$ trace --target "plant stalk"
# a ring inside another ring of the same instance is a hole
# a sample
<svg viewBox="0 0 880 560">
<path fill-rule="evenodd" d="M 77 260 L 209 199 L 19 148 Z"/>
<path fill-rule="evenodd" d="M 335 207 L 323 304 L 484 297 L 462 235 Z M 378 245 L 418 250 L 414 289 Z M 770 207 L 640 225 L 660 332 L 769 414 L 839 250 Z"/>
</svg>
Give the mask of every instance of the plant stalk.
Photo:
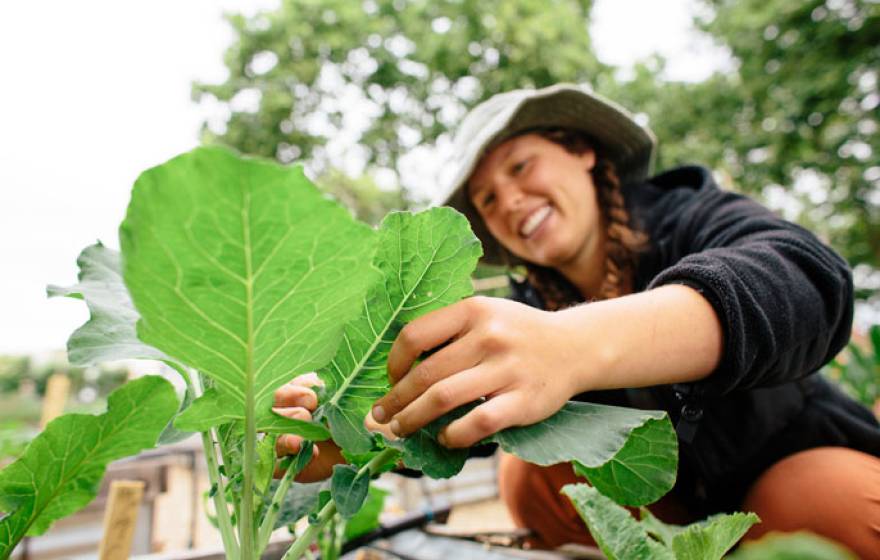
<svg viewBox="0 0 880 560">
<path fill-rule="evenodd" d="M 258 552 L 260 556 L 267 546 L 276 522 L 280 513 L 281 507 L 289 489 L 297 472 L 297 462 L 295 458 L 289 462 L 289 464 L 277 487 L 272 500 L 259 528 L 257 540 Z M 307 445 L 312 446 L 310 441 L 303 441 L 303 446 Z"/>
<path fill-rule="evenodd" d="M 208 468 L 209 478 L 212 488 L 217 487 L 212 499 L 215 507 L 219 528 L 227 557 L 232 560 L 238 560 L 240 556 L 240 551 L 225 499 L 226 495 L 225 488 L 220 474 L 212 437 L 210 432 L 201 432 L 203 446 Z"/>
<path fill-rule="evenodd" d="M 250 192 L 246 190 L 243 194 L 242 221 L 243 244 L 245 252 L 246 286 L 247 339 L 246 354 L 245 430 L 244 432 L 243 491 L 239 523 L 242 560 L 254 560 L 255 555 L 254 510 L 254 472 L 256 465 L 256 444 L 257 436 L 256 423 L 255 374 L 254 351 L 255 343 L 253 307 L 254 301 L 254 281 L 250 232 Z"/>
<path fill-rule="evenodd" d="M 211 487 L 216 489 L 212 499 L 215 507 L 218 524 L 227 558 L 231 560 L 239 560 L 240 552 L 233 527 L 225 500 L 226 496 L 225 488 L 219 470 L 214 443 L 213 430 L 200 432 Z M 166 362 L 169 366 L 178 371 L 184 380 L 188 389 L 192 392 L 194 397 L 200 396 L 204 393 L 201 381 L 195 373 L 185 371 L 172 362 Z"/>
<path fill-rule="evenodd" d="M 306 530 L 293 543 L 282 558 L 282 560 L 297 560 L 302 557 L 323 528 L 336 512 L 336 507 L 335 502 L 331 499 L 320 511 L 314 524 L 310 524 Z M 359 469 L 358 474 L 362 474 L 365 470 L 369 470 L 372 476 L 378 470 L 379 466 L 400 452 L 392 448 L 387 448 L 374 457 L 365 465 Z"/>
</svg>

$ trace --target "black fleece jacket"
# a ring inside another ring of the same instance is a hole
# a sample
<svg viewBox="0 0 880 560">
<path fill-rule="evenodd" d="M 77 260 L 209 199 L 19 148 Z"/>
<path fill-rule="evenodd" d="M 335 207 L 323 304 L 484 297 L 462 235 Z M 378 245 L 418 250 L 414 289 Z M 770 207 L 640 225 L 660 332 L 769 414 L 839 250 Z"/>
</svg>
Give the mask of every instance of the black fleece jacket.
<svg viewBox="0 0 880 560">
<path fill-rule="evenodd" d="M 622 190 L 634 226 L 648 234 L 650 246 L 639 256 L 634 276 L 634 292 L 669 284 L 685 284 L 699 291 L 713 307 L 723 327 L 723 352 L 720 364 L 708 377 L 697 382 L 637 389 L 585 393 L 577 399 L 666 410 L 676 424 L 680 442 L 680 466 L 675 492 L 699 515 L 737 509 L 752 482 L 773 463 L 797 451 L 827 445 L 852 447 L 880 457 L 880 427 L 870 412 L 843 394 L 815 372 L 844 347 L 852 331 L 853 293 L 851 273 L 845 260 L 800 226 L 785 221 L 746 196 L 719 189 L 707 168 L 681 167 Z M 528 283 L 514 283 L 514 299 L 543 308 L 543 303 Z"/>
</svg>

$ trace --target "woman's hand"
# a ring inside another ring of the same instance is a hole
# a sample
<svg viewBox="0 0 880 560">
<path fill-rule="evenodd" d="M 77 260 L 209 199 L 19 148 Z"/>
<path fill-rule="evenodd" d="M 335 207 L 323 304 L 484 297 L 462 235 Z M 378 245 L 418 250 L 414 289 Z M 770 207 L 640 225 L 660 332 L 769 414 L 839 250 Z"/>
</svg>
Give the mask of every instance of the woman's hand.
<svg viewBox="0 0 880 560">
<path fill-rule="evenodd" d="M 321 383 L 316 373 L 308 373 L 297 377 L 277 390 L 274 397 L 274 411 L 284 417 L 310 421 L 318 403 L 317 396 L 312 387 Z M 300 482 L 313 482 L 326 479 L 331 475 L 333 465 L 345 462 L 337 445 L 331 440 L 314 443 L 313 450 L 313 458 L 302 472 L 295 479 Z M 276 454 L 280 457 L 299 453 L 304 438 L 291 434 L 282 434 L 276 440 Z M 276 478 L 283 476 L 283 471 L 276 470 L 275 474 Z"/>
<path fill-rule="evenodd" d="M 297 377 L 277 390 L 274 397 L 274 411 L 285 417 L 310 421 L 318 403 L 317 396 L 312 387 L 322 384 L 316 373 L 309 373 Z M 300 482 L 313 482 L 323 480 L 331 476 L 333 466 L 345 462 L 340 449 L 331 439 L 313 444 L 313 458 L 304 470 L 295 479 Z M 283 434 L 276 439 L 276 455 L 280 457 L 296 454 L 300 451 L 304 438 L 291 434 Z M 391 440 L 397 437 L 384 425 L 380 425 L 373 420 L 372 416 L 368 415 L 365 422 L 366 428 L 370 431 L 380 431 Z M 275 477 L 280 478 L 285 473 L 276 469 Z"/>
<path fill-rule="evenodd" d="M 373 409 L 373 418 L 389 425 L 398 436 L 408 435 L 449 411 L 483 397 L 488 399 L 463 417 L 453 422 L 441 433 L 440 442 L 449 447 L 467 447 L 504 428 L 538 422 L 557 412 L 574 393 L 572 377 L 576 366 L 584 362 L 583 350 L 567 342 L 554 313 L 538 310 L 519 303 L 497 298 L 474 297 L 424 315 L 404 327 L 391 348 L 388 360 L 388 374 L 394 387 L 387 395 L 377 401 Z M 413 363 L 421 354 L 449 342 L 414 367 Z"/>
</svg>

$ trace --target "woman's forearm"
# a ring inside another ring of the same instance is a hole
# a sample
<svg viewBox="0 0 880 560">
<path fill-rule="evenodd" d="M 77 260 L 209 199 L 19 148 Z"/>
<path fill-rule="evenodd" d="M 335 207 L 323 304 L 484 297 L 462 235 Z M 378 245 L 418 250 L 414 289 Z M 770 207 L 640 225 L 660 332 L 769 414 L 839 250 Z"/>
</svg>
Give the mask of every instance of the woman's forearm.
<svg viewBox="0 0 880 560">
<path fill-rule="evenodd" d="M 668 285 L 648 291 L 569 309 L 558 313 L 562 331 L 572 338 L 571 348 L 581 353 L 584 348 L 596 359 L 572 361 L 590 365 L 573 371 L 575 394 L 586 391 L 638 387 L 694 381 L 707 377 L 717 366 L 721 358 L 723 346 L 721 325 L 712 307 L 698 291 L 683 285 Z"/>
</svg>

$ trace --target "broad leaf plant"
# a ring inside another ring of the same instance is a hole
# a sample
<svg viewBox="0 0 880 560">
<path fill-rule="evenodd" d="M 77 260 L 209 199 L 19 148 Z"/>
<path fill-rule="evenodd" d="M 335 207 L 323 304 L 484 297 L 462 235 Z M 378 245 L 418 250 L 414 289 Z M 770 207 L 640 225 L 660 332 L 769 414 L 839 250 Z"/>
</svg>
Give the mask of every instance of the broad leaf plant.
<svg viewBox="0 0 880 560">
<path fill-rule="evenodd" d="M 94 498 L 108 462 L 199 432 L 212 485 L 213 516 L 229 559 L 250 560 L 261 557 L 274 530 L 308 517 L 308 525 L 294 540 L 284 559 L 301 558 L 319 541 L 326 558 L 338 553 L 340 542 L 372 529 L 381 508 L 381 492 L 370 488 L 371 479 L 401 464 L 437 478 L 458 474 L 469 452 L 439 446 L 436 434 L 449 418 L 442 418 L 406 439 L 391 441 L 365 430 L 364 420 L 373 402 L 389 390 L 385 362 L 392 342 L 407 321 L 471 295 L 470 277 L 482 250 L 464 217 L 450 208 L 390 213 L 376 230 L 364 224 L 312 185 L 299 167 L 239 156 L 225 149 L 204 146 L 142 173 L 136 182 L 120 234 L 121 254 L 99 244 L 85 248 L 79 259 L 79 284 L 68 288 L 50 286 L 49 295 L 81 298 L 89 308 L 91 318 L 70 337 L 67 351 L 72 365 L 89 365 L 122 358 L 161 360 L 181 375 L 188 389 L 180 400 L 168 380 L 152 375 L 126 384 L 111 395 L 105 415 L 67 415 L 54 420 L 0 476 L 0 559 L 7 558 L 24 535 L 40 535 L 60 518 L 79 510 Z M 540 466 L 568 462 L 592 483 L 565 489 L 606 551 L 616 550 L 616 531 L 631 535 L 639 549 L 670 558 L 704 558 L 689 551 L 727 549 L 714 541 L 742 533 L 752 521 L 741 517 L 700 528 L 716 537 L 684 531 L 666 541 L 653 540 L 616 514 L 617 503 L 636 507 L 656 501 L 674 485 L 678 442 L 666 413 L 570 402 L 553 416 L 536 425 L 506 429 L 486 441 Z M 304 444 L 298 456 L 275 458 L 275 439 L 282 433 L 299 434 L 311 443 L 333 438 L 349 461 L 335 467 L 329 483 L 304 485 L 293 481 L 311 459 L 312 445 Z M 315 370 L 324 384 L 313 422 L 289 419 L 271 412 L 274 391 L 294 377 Z M 285 474 L 273 481 L 276 468 Z"/>
</svg>

